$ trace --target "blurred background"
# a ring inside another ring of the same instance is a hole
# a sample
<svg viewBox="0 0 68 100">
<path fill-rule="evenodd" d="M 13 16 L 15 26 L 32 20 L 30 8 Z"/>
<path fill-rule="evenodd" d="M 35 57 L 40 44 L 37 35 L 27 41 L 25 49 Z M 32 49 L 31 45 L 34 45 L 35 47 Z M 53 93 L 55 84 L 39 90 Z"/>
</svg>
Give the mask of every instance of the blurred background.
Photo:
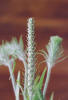
<svg viewBox="0 0 68 100">
<path fill-rule="evenodd" d="M 6 40 L 10 41 L 12 38 L 13 37 L 17 37 L 18 40 L 21 34 L 22 34 L 23 39 L 25 47 L 27 46 L 26 40 L 27 32 L 27 19 L 30 17 L 34 17 L 35 21 L 35 33 L 36 39 L 35 37 L 36 42 L 36 46 L 37 50 L 42 49 L 42 48 L 45 49 L 45 45 L 48 43 L 50 36 L 54 35 L 58 35 L 62 37 L 63 38 L 63 42 L 64 52 L 65 56 L 68 55 L 68 0 L 0 0 L 0 45 L 2 42 L 2 40 Z M 54 92 L 54 100 L 68 100 L 68 58 L 61 63 L 56 65 L 52 70 L 50 82 L 48 88 L 47 94 L 47 98 L 49 98 L 52 92 Z M 11 82 L 9 79 L 9 72 L 7 67 L 3 66 L 1 67 L 0 68 L 0 100 L 14 100 L 14 96 Z M 17 70 L 22 68 L 23 68 L 23 66 L 20 61 L 17 61 L 17 68 L 15 71 L 15 75 L 17 75 Z M 45 66 L 44 64 L 41 64 L 39 71 L 40 75 Z M 39 61 L 41 61 L 41 59 L 39 56 Z"/>
</svg>

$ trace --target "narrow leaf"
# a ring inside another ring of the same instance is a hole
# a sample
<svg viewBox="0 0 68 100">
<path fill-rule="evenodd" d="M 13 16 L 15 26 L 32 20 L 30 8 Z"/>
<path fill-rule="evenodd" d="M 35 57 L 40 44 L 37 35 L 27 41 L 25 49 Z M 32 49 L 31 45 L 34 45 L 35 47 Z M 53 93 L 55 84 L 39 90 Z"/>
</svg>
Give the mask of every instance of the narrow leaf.
<svg viewBox="0 0 68 100">
<path fill-rule="evenodd" d="M 40 76 L 37 76 L 34 81 L 34 85 L 36 86 L 37 85 L 40 78 Z"/>
<path fill-rule="evenodd" d="M 45 77 L 46 68 L 45 68 L 42 74 L 38 84 L 39 89 L 41 89 L 43 85 L 44 75 Z"/>
</svg>

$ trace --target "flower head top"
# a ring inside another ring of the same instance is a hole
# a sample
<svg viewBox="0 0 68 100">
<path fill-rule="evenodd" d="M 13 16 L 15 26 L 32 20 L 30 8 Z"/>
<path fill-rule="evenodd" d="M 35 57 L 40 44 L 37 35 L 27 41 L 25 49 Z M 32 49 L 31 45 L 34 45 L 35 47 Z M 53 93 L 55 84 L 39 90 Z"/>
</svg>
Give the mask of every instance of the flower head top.
<svg viewBox="0 0 68 100">
<path fill-rule="evenodd" d="M 21 60 L 23 59 L 24 56 L 25 58 L 24 53 L 24 49 L 22 37 L 20 37 L 19 44 L 16 38 L 13 38 L 10 43 L 6 42 L 4 48 L 7 52 L 7 54 L 14 57 L 15 59 L 18 58 Z"/>
<path fill-rule="evenodd" d="M 58 36 L 52 36 L 50 39 L 50 40 L 47 46 L 46 46 L 48 54 L 46 56 L 46 60 L 48 67 L 53 67 L 56 63 L 58 59 L 62 57 L 63 52 L 62 45 L 62 38 Z"/>
</svg>

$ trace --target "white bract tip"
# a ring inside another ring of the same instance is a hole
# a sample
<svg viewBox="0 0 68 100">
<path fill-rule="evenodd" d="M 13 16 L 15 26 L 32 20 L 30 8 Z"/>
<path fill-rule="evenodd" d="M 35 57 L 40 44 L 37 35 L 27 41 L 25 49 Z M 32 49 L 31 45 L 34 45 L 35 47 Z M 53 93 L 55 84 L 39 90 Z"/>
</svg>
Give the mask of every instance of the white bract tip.
<svg viewBox="0 0 68 100">
<path fill-rule="evenodd" d="M 62 57 L 63 52 L 62 45 L 62 38 L 58 36 L 52 36 L 50 39 L 50 40 L 46 48 L 47 48 L 47 52 L 48 52 L 46 59 L 46 60 L 48 67 L 53 67 L 56 63 L 57 60 Z"/>
</svg>

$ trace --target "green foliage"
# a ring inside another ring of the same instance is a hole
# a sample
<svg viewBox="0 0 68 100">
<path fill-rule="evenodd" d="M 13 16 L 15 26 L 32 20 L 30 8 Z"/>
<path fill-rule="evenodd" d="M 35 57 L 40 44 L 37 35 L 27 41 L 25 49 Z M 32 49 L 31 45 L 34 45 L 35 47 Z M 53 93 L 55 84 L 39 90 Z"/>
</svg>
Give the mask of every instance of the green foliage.
<svg viewBox="0 0 68 100">
<path fill-rule="evenodd" d="M 35 93 L 34 94 L 33 100 L 43 100 L 43 98 L 42 91 L 40 89 L 36 89 Z"/>
<path fill-rule="evenodd" d="M 38 88 L 41 89 L 43 85 L 44 75 L 45 77 L 46 68 L 45 68 L 42 74 L 38 84 L 37 85 Z"/>
<path fill-rule="evenodd" d="M 34 82 L 34 86 L 33 91 L 34 89 L 34 95 L 33 100 L 43 100 L 42 90 L 41 90 L 43 85 L 44 75 L 45 77 L 46 67 L 42 73 L 41 77 L 39 76 L 37 76 Z"/>
<path fill-rule="evenodd" d="M 40 76 L 37 76 L 34 81 L 34 86 L 36 86 L 37 85 L 40 78 Z"/>
<path fill-rule="evenodd" d="M 41 78 L 40 76 L 36 76 L 35 80 L 34 81 L 34 85 L 33 89 L 35 90 L 36 89 L 42 89 L 44 77 L 46 72 L 46 68 L 45 68 L 42 73 Z"/>
</svg>

